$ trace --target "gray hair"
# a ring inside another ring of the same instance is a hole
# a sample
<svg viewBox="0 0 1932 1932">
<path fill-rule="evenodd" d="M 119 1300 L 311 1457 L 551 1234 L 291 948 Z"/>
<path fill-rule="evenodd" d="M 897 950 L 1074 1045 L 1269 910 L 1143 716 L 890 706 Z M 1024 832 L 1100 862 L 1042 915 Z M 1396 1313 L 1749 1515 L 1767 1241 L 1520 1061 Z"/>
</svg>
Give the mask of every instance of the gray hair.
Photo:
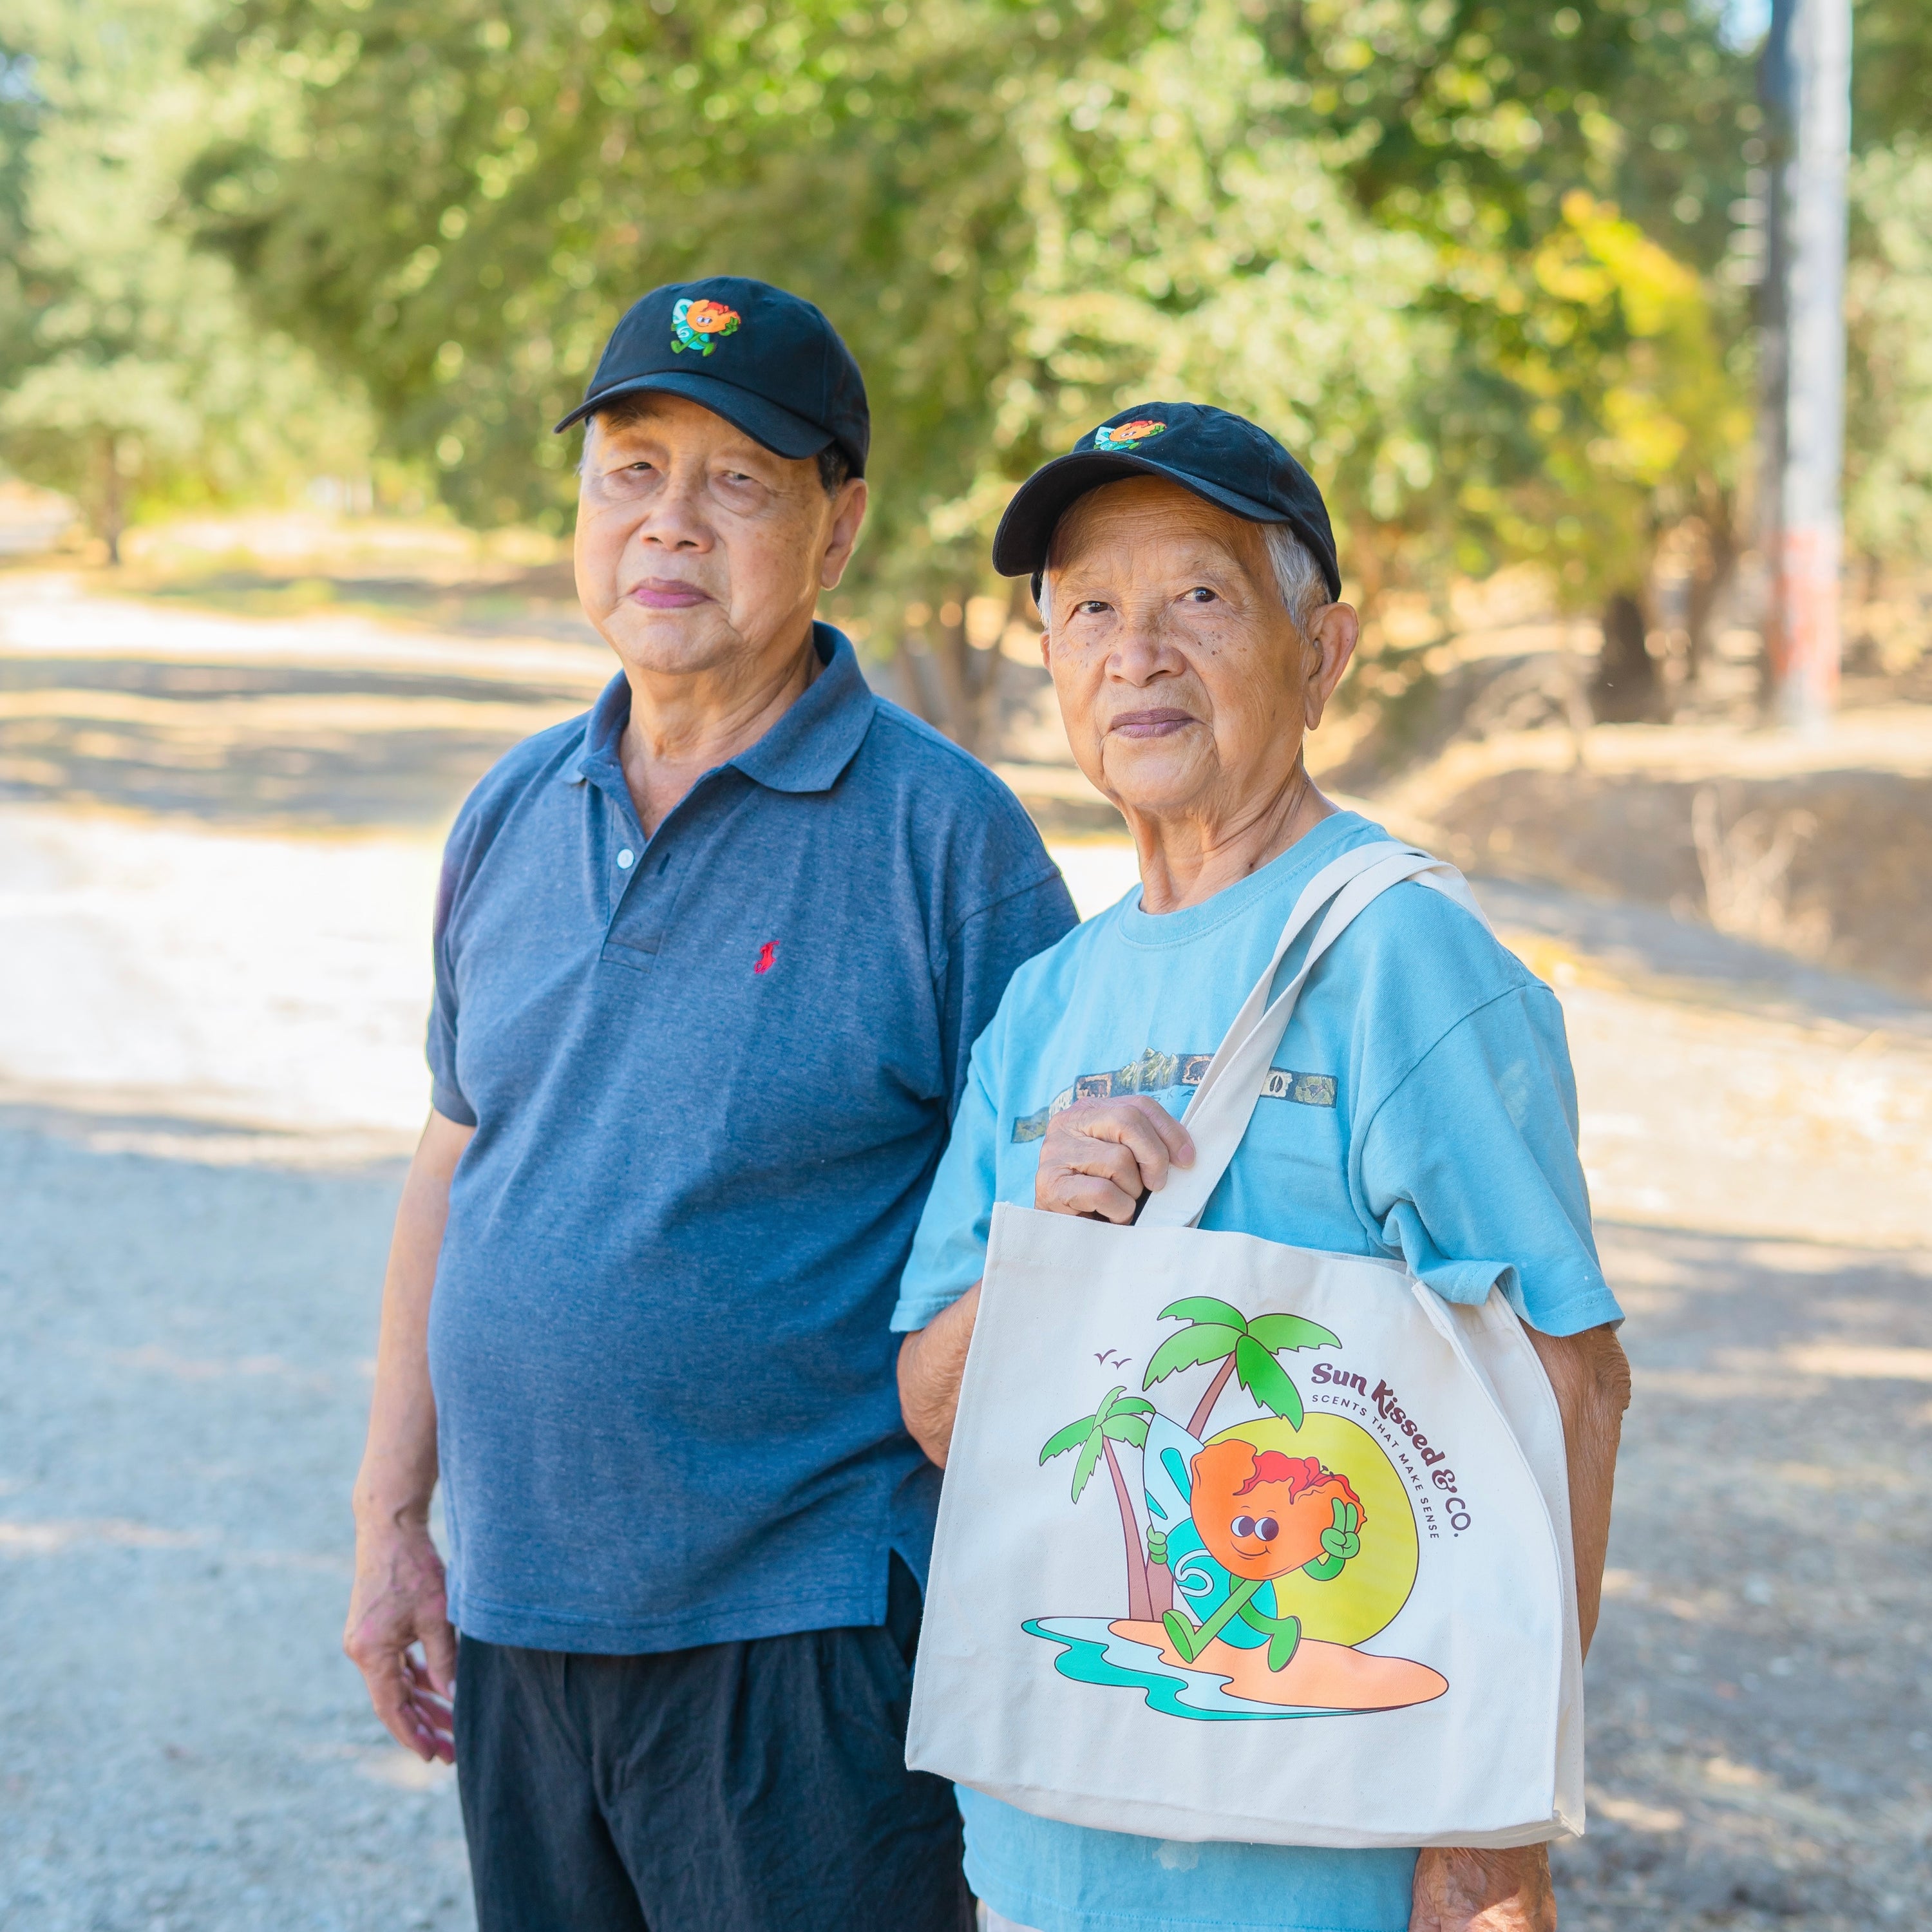
<svg viewBox="0 0 1932 1932">
<path fill-rule="evenodd" d="M 1318 561 L 1290 524 L 1283 521 L 1263 521 L 1259 525 L 1279 594 L 1299 634 L 1305 639 L 1311 636 L 1316 616 L 1331 600 L 1324 574 Z M 1051 589 L 1046 572 L 1042 572 L 1036 598 L 1043 625 L 1051 628 Z"/>
</svg>

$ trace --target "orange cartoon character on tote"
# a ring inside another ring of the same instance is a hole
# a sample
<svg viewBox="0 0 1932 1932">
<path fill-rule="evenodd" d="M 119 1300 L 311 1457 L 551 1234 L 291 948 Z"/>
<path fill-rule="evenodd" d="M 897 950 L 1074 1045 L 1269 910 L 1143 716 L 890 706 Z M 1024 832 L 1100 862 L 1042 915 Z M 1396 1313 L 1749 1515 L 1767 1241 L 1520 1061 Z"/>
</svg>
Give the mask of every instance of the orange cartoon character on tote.
<svg viewBox="0 0 1932 1932">
<path fill-rule="evenodd" d="M 1025 1619 L 1024 1630 L 1060 1648 L 1056 1672 L 1082 1684 L 1137 1690 L 1159 1714 L 1194 1720 L 1264 1720 L 1384 1712 L 1432 1700 L 1448 1688 L 1444 1676 L 1421 1660 L 1368 1648 L 1401 1616 L 1423 1556 L 1412 1487 L 1376 1431 L 1384 1425 L 1366 1400 L 1366 1380 L 1330 1363 L 1314 1373 L 1325 1393 L 1311 1413 L 1282 1360 L 1303 1352 L 1343 1349 L 1342 1336 L 1286 1310 L 1247 1314 L 1218 1298 L 1197 1294 L 1163 1307 L 1160 1317 L 1186 1324 L 1152 1349 L 1136 1395 L 1117 1383 L 1088 1414 L 1056 1430 L 1038 1452 L 1040 1467 L 1072 1455 L 1072 1501 L 1090 1489 L 1113 1494 L 1126 1563 L 1126 1616 L 1054 1615 Z M 1184 1424 L 1149 1398 L 1179 1378 L 1197 1393 Z M 1214 1431 L 1215 1412 L 1239 1395 L 1254 1413 Z M 1346 1402 L 1325 1391 L 1348 1389 Z"/>
<path fill-rule="evenodd" d="M 1167 1610 L 1162 1622 L 1175 1652 L 1190 1662 L 1236 1616 L 1267 1636 L 1268 1668 L 1278 1672 L 1291 1662 L 1300 1642 L 1301 1620 L 1293 1615 L 1273 1617 L 1257 1609 L 1252 1600 L 1262 1585 L 1300 1569 L 1321 1581 L 1334 1578 L 1359 1551 L 1366 1513 L 1346 1477 L 1324 1468 L 1316 1457 L 1292 1456 L 1233 1437 L 1216 1439 L 1192 1459 L 1192 1522 L 1210 1553 L 1239 1580 L 1218 1609 L 1198 1628 L 1180 1610 Z"/>
</svg>

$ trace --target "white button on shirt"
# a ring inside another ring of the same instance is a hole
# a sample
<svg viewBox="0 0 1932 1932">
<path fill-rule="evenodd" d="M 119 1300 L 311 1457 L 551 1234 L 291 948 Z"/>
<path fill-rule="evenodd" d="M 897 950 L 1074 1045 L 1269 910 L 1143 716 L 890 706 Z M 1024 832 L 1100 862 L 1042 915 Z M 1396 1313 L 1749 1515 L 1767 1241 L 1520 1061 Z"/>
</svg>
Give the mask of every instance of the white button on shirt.
<svg viewBox="0 0 1932 1932">
<path fill-rule="evenodd" d="M 630 848 L 626 848 L 620 851 L 616 861 L 620 868 L 627 870 L 633 865 L 634 855 Z"/>
</svg>

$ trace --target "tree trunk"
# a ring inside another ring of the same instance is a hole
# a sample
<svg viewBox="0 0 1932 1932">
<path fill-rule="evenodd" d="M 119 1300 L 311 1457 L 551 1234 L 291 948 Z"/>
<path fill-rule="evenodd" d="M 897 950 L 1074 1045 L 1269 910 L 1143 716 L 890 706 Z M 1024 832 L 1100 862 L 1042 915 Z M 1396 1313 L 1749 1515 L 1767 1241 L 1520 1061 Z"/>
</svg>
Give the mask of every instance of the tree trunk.
<svg viewBox="0 0 1932 1932">
<path fill-rule="evenodd" d="M 938 671 L 946 715 L 943 727 L 953 740 L 976 756 L 986 755 L 992 735 L 993 698 L 999 661 L 997 649 L 984 652 L 971 648 L 964 622 L 964 604 L 972 586 L 959 586 L 939 608 L 932 660 Z M 957 622 L 946 622 L 944 612 L 956 607 L 960 613 Z"/>
<path fill-rule="evenodd" d="M 1598 722 L 1634 722 L 1652 719 L 1659 716 L 1660 692 L 1656 665 L 1646 646 L 1645 616 L 1636 596 L 1624 591 L 1612 596 L 1607 602 L 1603 616 L 1603 643 L 1598 674 L 1590 694 L 1592 712 Z"/>
<path fill-rule="evenodd" d="M 1188 1433 L 1198 1441 L 1204 1440 L 1204 1430 L 1214 1407 L 1234 1370 L 1234 1355 L 1232 1350 L 1193 1412 L 1188 1425 Z"/>
<path fill-rule="evenodd" d="M 1738 544 L 1732 524 L 1732 507 L 1728 492 L 1712 490 L 1700 516 L 1706 536 L 1705 570 L 1693 579 L 1686 620 L 1689 641 L 1686 682 L 1694 687 L 1708 655 L 1712 641 L 1711 633 L 1714 616 L 1730 585 L 1738 559 Z"/>
<path fill-rule="evenodd" d="M 1120 1510 L 1126 1545 L 1130 1621 L 1146 1623 L 1155 1621 L 1143 1555 L 1138 1523 L 1126 1482 L 1116 1457 L 1112 1441 L 1103 1438 L 1103 1452 L 1112 1477 Z"/>
<path fill-rule="evenodd" d="M 102 507 L 102 532 L 106 546 L 108 564 L 117 567 L 121 562 L 120 544 L 124 524 L 122 480 L 118 466 L 117 439 L 110 434 L 105 440 Z"/>
<path fill-rule="evenodd" d="M 892 660 L 901 689 L 900 704 L 924 722 L 938 727 L 943 705 L 937 705 L 920 670 L 917 658 L 924 654 L 922 646 L 916 652 L 910 639 L 902 638 Z"/>
<path fill-rule="evenodd" d="M 943 727 L 955 742 L 970 751 L 976 751 L 975 710 L 965 658 L 968 652 L 962 628 L 935 622 L 937 636 L 932 658 L 938 671 L 946 713 Z"/>
<path fill-rule="evenodd" d="M 1150 1609 L 1150 1620 L 1158 1622 L 1174 1606 L 1174 1592 L 1171 1568 L 1165 1562 L 1156 1564 L 1149 1562 L 1146 1574 Z"/>
</svg>

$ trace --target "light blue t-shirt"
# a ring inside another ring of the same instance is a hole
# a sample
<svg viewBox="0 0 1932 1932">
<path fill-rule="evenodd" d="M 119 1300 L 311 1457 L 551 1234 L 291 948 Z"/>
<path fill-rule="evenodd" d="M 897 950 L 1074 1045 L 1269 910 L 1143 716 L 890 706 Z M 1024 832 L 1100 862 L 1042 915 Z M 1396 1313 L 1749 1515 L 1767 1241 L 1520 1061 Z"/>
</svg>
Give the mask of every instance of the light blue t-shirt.
<svg viewBox="0 0 1932 1932">
<path fill-rule="evenodd" d="M 1406 882 L 1364 910 L 1312 975 L 1274 1062 L 1280 1070 L 1200 1222 L 1313 1250 L 1397 1256 L 1448 1300 L 1479 1301 L 1495 1282 L 1534 1328 L 1562 1335 L 1622 1318 L 1595 1256 L 1576 1140 L 1576 1104 L 1561 1011 L 1555 997 L 1465 910 L 1426 886 Z M 1269 865 L 1202 904 L 1161 916 L 1143 912 L 1136 891 L 1020 968 L 973 1053 L 966 1092 L 919 1228 L 892 1325 L 920 1329 L 980 1278 L 993 1204 L 1031 1204 L 1040 1142 L 1052 1114 L 1075 1100 L 1147 1093 L 1178 1116 L 1270 953 L 1298 893 L 1320 868 L 1353 846 L 1387 836 L 1360 815 L 1330 818 Z M 1046 1821 L 962 1787 L 969 1879 L 995 1911 L 1040 1931 L 1405 1932 L 1415 1853 L 1172 1843 Z M 1276 976 L 1284 984 L 1306 950 L 1303 938 Z"/>
</svg>

